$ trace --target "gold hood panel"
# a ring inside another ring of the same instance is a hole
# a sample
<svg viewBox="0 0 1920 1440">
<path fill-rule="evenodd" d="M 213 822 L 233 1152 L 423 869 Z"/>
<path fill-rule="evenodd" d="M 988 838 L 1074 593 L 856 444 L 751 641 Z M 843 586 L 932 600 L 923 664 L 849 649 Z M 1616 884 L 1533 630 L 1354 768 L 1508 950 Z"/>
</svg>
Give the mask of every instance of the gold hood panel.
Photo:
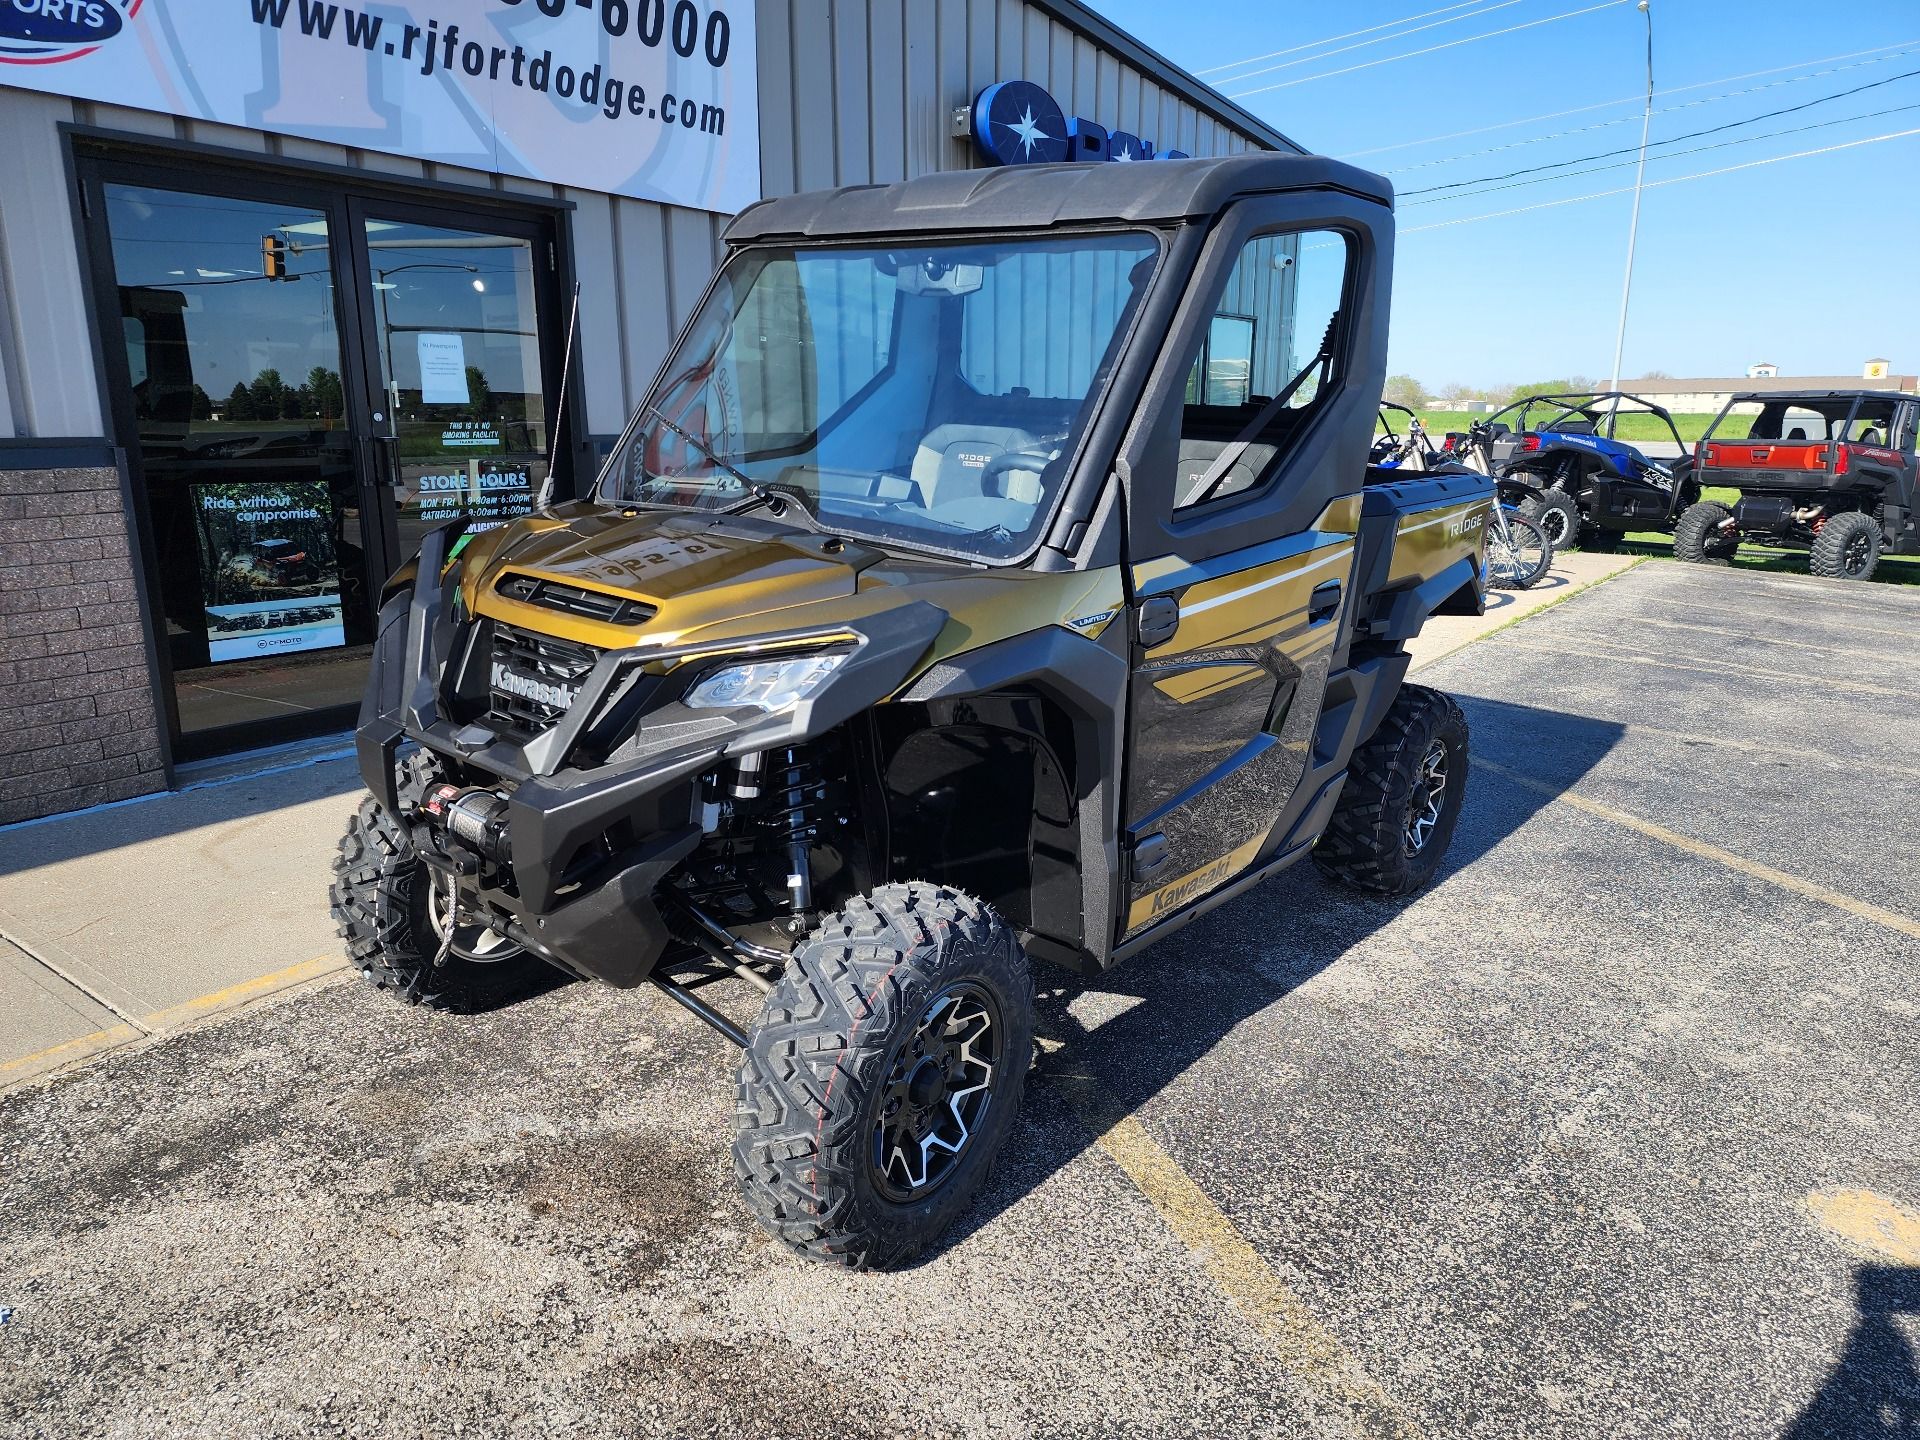
<svg viewBox="0 0 1920 1440">
<path fill-rule="evenodd" d="M 475 539 L 461 587 L 468 611 L 598 648 L 727 646 L 782 632 L 826 630 L 902 604 L 925 600 L 947 614 L 948 623 L 915 670 L 997 641 L 1056 624 L 1096 637 L 1123 601 L 1118 568 L 1040 574 L 1018 569 L 989 570 L 890 556 L 849 539 L 835 555 L 832 536 L 755 536 L 716 526 L 708 519 L 656 512 L 633 515 L 581 506 L 563 508 L 552 518 L 531 518 Z M 504 576 L 523 573 L 645 602 L 658 612 L 642 625 L 616 625 L 507 598 L 495 589 Z"/>
<path fill-rule="evenodd" d="M 605 648 L 656 642 L 722 621 L 854 595 L 858 580 L 856 566 L 826 555 L 815 536 L 771 539 L 746 536 L 714 527 L 710 521 L 650 511 L 631 516 L 610 510 L 588 510 L 558 519 L 517 521 L 478 560 L 461 586 L 470 612 Z M 642 627 L 612 625 L 509 599 L 495 589 L 503 578 L 526 574 L 644 602 L 658 613 Z"/>
</svg>

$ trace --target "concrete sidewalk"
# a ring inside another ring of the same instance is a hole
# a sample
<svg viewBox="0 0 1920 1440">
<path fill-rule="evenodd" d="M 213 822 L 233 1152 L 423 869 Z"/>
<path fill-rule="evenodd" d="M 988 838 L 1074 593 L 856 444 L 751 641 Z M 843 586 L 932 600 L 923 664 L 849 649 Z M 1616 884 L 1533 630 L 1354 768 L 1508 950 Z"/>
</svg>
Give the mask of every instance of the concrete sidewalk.
<svg viewBox="0 0 1920 1440">
<path fill-rule="evenodd" d="M 334 847 L 362 791 L 344 736 L 182 771 L 180 792 L 0 829 L 0 1089 L 345 968 L 327 911 L 326 893 Z M 1413 647 L 1417 668 L 1630 566 L 1635 558 L 1575 553 L 1557 559 L 1552 574 L 1531 592 L 1494 592 L 1484 617 L 1444 617 L 1431 622 Z"/>
</svg>

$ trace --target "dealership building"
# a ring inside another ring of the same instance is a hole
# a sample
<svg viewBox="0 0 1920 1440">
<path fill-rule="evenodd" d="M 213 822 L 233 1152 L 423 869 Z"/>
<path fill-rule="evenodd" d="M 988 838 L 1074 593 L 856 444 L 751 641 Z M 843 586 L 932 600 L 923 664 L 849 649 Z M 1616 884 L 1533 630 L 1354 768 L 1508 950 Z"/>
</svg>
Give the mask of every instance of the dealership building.
<svg viewBox="0 0 1920 1440">
<path fill-rule="evenodd" d="M 704 291 L 728 217 L 761 196 L 1047 158 L 1107 162 L 1299 147 L 1074 0 L 412 0 L 362 9 L 325 0 L 240 0 L 192 7 L 149 0 L 0 0 L 0 560 L 0 824 L 173 789 L 213 761 L 349 728 L 363 683 L 379 587 L 431 527 L 452 519 L 496 524 L 528 511 L 548 478 L 563 498 L 585 487 Z"/>
</svg>

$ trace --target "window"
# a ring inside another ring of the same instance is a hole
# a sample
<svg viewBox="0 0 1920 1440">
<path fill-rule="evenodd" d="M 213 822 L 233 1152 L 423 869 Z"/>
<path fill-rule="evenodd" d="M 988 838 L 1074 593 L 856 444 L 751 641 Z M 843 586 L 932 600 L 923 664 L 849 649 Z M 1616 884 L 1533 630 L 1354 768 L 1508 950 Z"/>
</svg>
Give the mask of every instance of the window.
<svg viewBox="0 0 1920 1440">
<path fill-rule="evenodd" d="M 1322 397 L 1331 393 L 1345 353 L 1340 323 L 1347 295 L 1350 246 L 1346 236 L 1330 230 L 1259 236 L 1242 248 L 1190 367 L 1182 420 L 1175 508 L 1190 508 L 1262 488 L 1317 413 Z"/>
<path fill-rule="evenodd" d="M 1885 446 L 1891 444 L 1893 439 L 1896 404 L 1890 401 L 1862 400 L 1847 423 L 1841 438 L 1850 443 L 1872 446 Z"/>
<path fill-rule="evenodd" d="M 915 241 L 891 248 L 835 247 L 751 250 L 736 258 L 679 345 L 649 411 L 609 467 L 608 484 L 625 501 L 708 509 L 751 502 L 750 487 L 789 496 L 831 529 L 984 559 L 1012 559 L 1038 542 L 1108 372 L 1117 361 L 1160 252 L 1155 237 L 1126 232 L 1083 236 L 1012 236 L 988 242 Z"/>
</svg>

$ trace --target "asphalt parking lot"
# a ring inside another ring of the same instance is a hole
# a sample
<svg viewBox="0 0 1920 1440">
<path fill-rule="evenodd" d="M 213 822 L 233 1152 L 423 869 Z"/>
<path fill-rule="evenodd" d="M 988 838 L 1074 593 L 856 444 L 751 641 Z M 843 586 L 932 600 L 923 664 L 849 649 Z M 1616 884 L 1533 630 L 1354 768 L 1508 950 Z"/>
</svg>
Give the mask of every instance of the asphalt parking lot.
<svg viewBox="0 0 1920 1440">
<path fill-rule="evenodd" d="M 659 998 L 567 986 L 477 1019 L 405 1013 L 335 978 L 0 1097 L 0 1429 L 32 1435 L 1164 1435 L 1893 1436 L 1920 1432 L 1920 985 L 1920 876 L 1911 835 L 1920 782 L 1920 594 L 1649 563 L 1423 669 L 1468 708 L 1478 768 L 1443 879 L 1403 907 L 1347 898 L 1303 866 L 1220 910 L 1100 982 L 1045 996 L 1046 1053 L 987 1199 L 935 1255 L 903 1274 L 854 1277 L 789 1260 L 735 1204 L 726 1156 L 733 1058 L 725 1042 Z"/>
</svg>

